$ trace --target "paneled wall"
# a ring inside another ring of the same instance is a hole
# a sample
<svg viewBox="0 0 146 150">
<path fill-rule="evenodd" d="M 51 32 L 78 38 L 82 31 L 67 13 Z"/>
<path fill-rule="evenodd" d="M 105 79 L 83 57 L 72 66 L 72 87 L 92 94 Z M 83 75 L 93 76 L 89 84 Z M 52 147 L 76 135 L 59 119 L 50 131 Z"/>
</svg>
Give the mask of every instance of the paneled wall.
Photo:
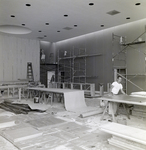
<svg viewBox="0 0 146 150">
<path fill-rule="evenodd" d="M 0 81 L 15 81 L 19 79 L 26 79 L 27 75 L 27 62 L 32 62 L 32 63 L 34 78 L 35 81 L 39 81 L 40 75 L 40 45 L 39 41 L 36 40 L 26 39 L 10 36 L 4 34 L 0 34 Z"/>
</svg>

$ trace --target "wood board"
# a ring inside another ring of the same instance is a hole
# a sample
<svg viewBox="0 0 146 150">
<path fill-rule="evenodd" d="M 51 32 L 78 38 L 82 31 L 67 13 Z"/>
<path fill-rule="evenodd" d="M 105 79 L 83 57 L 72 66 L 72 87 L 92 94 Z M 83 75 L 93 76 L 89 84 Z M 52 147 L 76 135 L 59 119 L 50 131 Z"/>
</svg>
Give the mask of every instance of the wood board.
<svg viewBox="0 0 146 150">
<path fill-rule="evenodd" d="M 61 124 L 66 123 L 65 121 L 54 117 L 49 116 L 51 117 L 47 117 L 33 120 L 27 121 L 27 123 L 28 123 L 39 130 L 42 130 L 46 128 L 56 126 Z"/>
<path fill-rule="evenodd" d="M 64 93 L 64 97 L 65 107 L 67 111 L 77 112 L 75 111 L 82 109 L 86 109 L 87 107 L 86 102 L 85 104 L 84 91 L 77 90 L 79 91 L 66 92 Z"/>
<path fill-rule="evenodd" d="M 15 121 L 16 120 L 13 120 L 5 116 L 0 116 L 0 129 L 14 126 L 15 124 L 16 126 Z"/>
<path fill-rule="evenodd" d="M 22 141 L 27 139 L 31 139 L 42 135 L 43 133 L 31 127 L 26 127 L 24 128 L 17 128 L 19 129 L 9 130 L 11 129 L 2 132 L 2 135 L 7 139 L 13 143 Z"/>
<path fill-rule="evenodd" d="M 144 130 L 137 128 L 133 127 L 120 124 L 112 122 L 113 123 L 108 123 L 100 126 L 100 130 L 102 130 L 103 131 L 119 137 L 124 138 L 128 140 L 134 141 L 142 144 L 146 145 L 146 130 Z"/>
<path fill-rule="evenodd" d="M 31 88 L 28 88 L 28 90 L 39 91 L 46 93 L 54 93 L 63 94 L 64 96 L 64 102 L 66 110 L 69 111 L 76 112 L 78 110 L 82 109 L 86 109 L 87 107 L 86 102 L 85 104 L 84 91 L 82 90 L 78 90 L 66 89 L 50 88 L 42 88 L 35 87 Z"/>
<path fill-rule="evenodd" d="M 135 142 L 125 139 L 113 136 L 111 139 L 108 139 L 109 144 L 113 145 L 117 147 L 121 148 L 125 150 L 125 149 L 128 150 L 145 150 L 146 149 L 146 145 L 138 144 L 140 143 Z"/>
</svg>

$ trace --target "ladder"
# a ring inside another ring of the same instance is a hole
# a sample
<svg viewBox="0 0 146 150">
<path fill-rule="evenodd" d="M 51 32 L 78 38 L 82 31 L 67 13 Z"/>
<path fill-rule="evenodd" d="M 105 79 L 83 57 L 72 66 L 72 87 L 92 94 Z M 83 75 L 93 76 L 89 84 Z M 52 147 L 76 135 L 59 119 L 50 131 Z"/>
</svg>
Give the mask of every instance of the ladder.
<svg viewBox="0 0 146 150">
<path fill-rule="evenodd" d="M 34 82 L 34 79 L 32 67 L 32 63 L 31 62 L 27 62 L 27 78 L 29 82 Z"/>
</svg>

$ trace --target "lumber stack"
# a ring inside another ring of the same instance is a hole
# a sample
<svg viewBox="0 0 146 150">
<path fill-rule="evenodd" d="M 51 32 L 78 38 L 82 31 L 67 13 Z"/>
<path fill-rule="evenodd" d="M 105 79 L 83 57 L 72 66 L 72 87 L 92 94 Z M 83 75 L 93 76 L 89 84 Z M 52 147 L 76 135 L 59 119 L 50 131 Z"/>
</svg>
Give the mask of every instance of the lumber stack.
<svg viewBox="0 0 146 150">
<path fill-rule="evenodd" d="M 107 133 L 112 134 L 112 138 L 108 140 L 109 142 L 109 144 L 119 147 L 125 150 L 125 149 L 128 150 L 145 150 L 146 148 L 146 131 L 142 129 L 132 127 L 115 123 L 111 122 L 113 123 L 108 123 L 101 126 L 100 129 L 101 130 Z"/>
<path fill-rule="evenodd" d="M 31 111 L 34 111 L 34 109 L 31 109 L 28 104 L 20 104 L 14 103 L 7 101 L 3 101 L 5 102 L 0 103 L 0 108 L 4 109 L 4 110 L 12 112 L 16 114 L 27 114 Z M 45 111 L 41 110 L 38 108 L 39 109 L 35 109 L 35 111 L 43 112 Z"/>
<path fill-rule="evenodd" d="M 116 136 L 112 136 L 112 138 L 110 139 L 108 139 L 109 144 L 110 144 L 114 146 L 118 147 L 125 150 L 125 149 L 128 150 L 145 150 L 146 148 L 146 146 L 142 144 L 140 144 L 137 142 L 133 142 L 133 141 L 122 138 Z"/>
<path fill-rule="evenodd" d="M 135 105 L 133 110 L 132 111 L 132 115 L 138 117 L 146 117 L 146 107 L 144 106 L 139 106 Z"/>
</svg>

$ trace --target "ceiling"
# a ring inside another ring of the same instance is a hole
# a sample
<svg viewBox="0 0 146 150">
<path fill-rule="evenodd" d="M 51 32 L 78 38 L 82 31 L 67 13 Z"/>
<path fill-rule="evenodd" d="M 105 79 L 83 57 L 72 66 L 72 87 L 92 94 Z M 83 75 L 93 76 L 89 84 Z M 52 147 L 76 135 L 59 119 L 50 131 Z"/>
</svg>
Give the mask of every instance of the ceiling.
<svg viewBox="0 0 146 150">
<path fill-rule="evenodd" d="M 15 36 L 34 39 L 39 39 L 44 41 L 55 42 L 94 32 L 127 23 L 139 20 L 146 18 L 146 0 L 0 0 L 0 25 L 14 25 L 29 28 L 32 32 L 28 34 L 15 34 Z M 107 13 L 111 11 L 111 15 Z M 114 15 L 117 11 L 118 13 Z"/>
</svg>

